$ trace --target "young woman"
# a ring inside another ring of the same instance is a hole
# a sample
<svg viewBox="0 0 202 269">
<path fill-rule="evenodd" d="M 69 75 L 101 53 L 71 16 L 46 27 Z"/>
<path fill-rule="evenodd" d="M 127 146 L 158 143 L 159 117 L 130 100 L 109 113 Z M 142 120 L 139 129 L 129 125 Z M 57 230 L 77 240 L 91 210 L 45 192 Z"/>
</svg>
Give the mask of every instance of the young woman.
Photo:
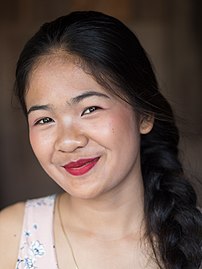
<svg viewBox="0 0 202 269">
<path fill-rule="evenodd" d="M 101 268 L 120 269 L 162 268 L 167 269 L 195 269 L 200 267 L 201 262 L 202 216 L 196 206 L 196 194 L 184 175 L 182 166 L 178 158 L 178 145 L 179 137 L 172 111 L 168 103 L 159 91 L 156 79 L 146 54 L 136 37 L 126 26 L 116 19 L 98 12 L 74 12 L 49 23 L 44 24 L 25 46 L 21 54 L 17 65 L 15 91 L 28 121 L 31 146 L 40 163 L 49 176 L 65 190 L 63 194 L 32 200 L 14 205 L 2 211 L 0 219 L 1 252 L 0 267 L 6 269 L 16 268 L 83 269 Z"/>
</svg>

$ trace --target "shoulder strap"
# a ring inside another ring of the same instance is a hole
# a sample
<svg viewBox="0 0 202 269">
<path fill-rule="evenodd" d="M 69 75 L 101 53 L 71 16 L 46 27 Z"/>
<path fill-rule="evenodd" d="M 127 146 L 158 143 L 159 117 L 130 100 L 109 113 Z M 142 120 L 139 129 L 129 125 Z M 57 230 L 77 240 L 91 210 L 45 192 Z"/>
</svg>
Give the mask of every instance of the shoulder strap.
<svg viewBox="0 0 202 269">
<path fill-rule="evenodd" d="M 26 202 L 25 209 L 23 225 L 21 237 L 20 245 L 16 269 L 34 268 L 41 269 L 47 268 L 52 269 L 58 269 L 56 258 L 54 242 L 53 229 L 54 203 L 55 205 L 55 195 L 47 197 L 29 200 Z"/>
</svg>

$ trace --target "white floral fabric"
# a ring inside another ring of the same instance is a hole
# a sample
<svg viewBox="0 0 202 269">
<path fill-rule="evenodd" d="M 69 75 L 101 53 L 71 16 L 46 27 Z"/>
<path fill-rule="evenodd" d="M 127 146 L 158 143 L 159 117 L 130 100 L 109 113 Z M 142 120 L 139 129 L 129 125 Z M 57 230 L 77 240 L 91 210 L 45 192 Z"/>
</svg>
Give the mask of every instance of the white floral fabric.
<svg viewBox="0 0 202 269">
<path fill-rule="evenodd" d="M 16 269 L 58 269 L 54 243 L 53 226 L 54 207 L 55 203 L 56 195 L 53 195 L 42 198 L 28 200 L 25 205 L 25 209 L 23 225 L 19 250 L 18 257 L 16 265 Z"/>
</svg>

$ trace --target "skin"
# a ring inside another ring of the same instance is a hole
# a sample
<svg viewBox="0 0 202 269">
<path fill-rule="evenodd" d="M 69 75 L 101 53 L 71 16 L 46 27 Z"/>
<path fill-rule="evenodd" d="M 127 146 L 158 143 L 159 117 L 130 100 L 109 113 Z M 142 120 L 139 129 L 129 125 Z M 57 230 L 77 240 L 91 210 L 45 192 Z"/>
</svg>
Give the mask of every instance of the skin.
<svg viewBox="0 0 202 269">
<path fill-rule="evenodd" d="M 10 206 L 6 208 L 0 212 L 0 268 L 10 269 L 15 268 L 15 265 L 17 258 L 19 244 L 21 232 L 23 220 L 24 208 L 24 203 L 17 203 L 17 204 Z M 5 241 L 6 243 L 6 248 L 5 245 Z"/>
<path fill-rule="evenodd" d="M 79 264 L 88 265 L 87 269 L 96 268 L 156 268 L 151 264 L 147 267 L 148 261 L 148 250 L 145 244 L 141 245 L 144 232 L 144 216 L 143 211 L 144 203 L 143 199 L 144 193 L 140 164 L 140 134 L 146 134 L 152 129 L 153 119 L 145 120 L 141 115 L 136 115 L 131 107 L 125 102 L 109 93 L 90 76 L 83 71 L 71 58 L 66 57 L 61 52 L 56 55 L 50 55 L 41 59 L 30 74 L 25 100 L 27 105 L 30 142 L 34 152 L 41 165 L 51 178 L 64 189 L 65 193 L 61 197 L 59 206 L 62 214 L 62 220 L 66 229 L 70 232 L 71 241 Z M 67 263 L 70 269 L 74 267 L 70 251 L 66 255 L 62 255 L 67 247 L 67 243 L 61 230 L 57 209 L 54 222 L 55 232 L 55 239 L 57 255 L 60 268 L 66 268 Z M 66 171 L 63 166 L 75 160 L 98 157 L 100 159 L 93 168 L 85 174 L 80 176 L 73 176 Z M 15 240 L 10 231 L 15 227 L 9 227 L 4 237 L 10 236 L 15 243 L 16 251 L 22 222 L 23 207 L 22 203 L 19 210 L 21 218 L 17 219 L 17 236 Z M 16 206 L 5 210 L 3 214 L 11 215 Z M 6 266 L 4 263 L 4 268 L 13 268 Z M 5 222 L 4 215 L 1 221 Z M 17 255 L 14 250 L 13 257 Z"/>
</svg>

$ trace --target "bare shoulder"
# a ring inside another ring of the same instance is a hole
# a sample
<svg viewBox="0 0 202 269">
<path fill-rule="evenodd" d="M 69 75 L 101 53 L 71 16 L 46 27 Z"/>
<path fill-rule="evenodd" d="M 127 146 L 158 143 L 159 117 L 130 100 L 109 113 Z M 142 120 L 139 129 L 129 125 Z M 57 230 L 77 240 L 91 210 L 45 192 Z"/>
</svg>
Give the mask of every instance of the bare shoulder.
<svg viewBox="0 0 202 269">
<path fill-rule="evenodd" d="M 21 233 L 23 221 L 24 211 L 25 204 L 21 202 L 8 207 L 0 211 L 0 268 L 9 269 L 15 268 L 15 265 L 17 257 Z"/>
</svg>

